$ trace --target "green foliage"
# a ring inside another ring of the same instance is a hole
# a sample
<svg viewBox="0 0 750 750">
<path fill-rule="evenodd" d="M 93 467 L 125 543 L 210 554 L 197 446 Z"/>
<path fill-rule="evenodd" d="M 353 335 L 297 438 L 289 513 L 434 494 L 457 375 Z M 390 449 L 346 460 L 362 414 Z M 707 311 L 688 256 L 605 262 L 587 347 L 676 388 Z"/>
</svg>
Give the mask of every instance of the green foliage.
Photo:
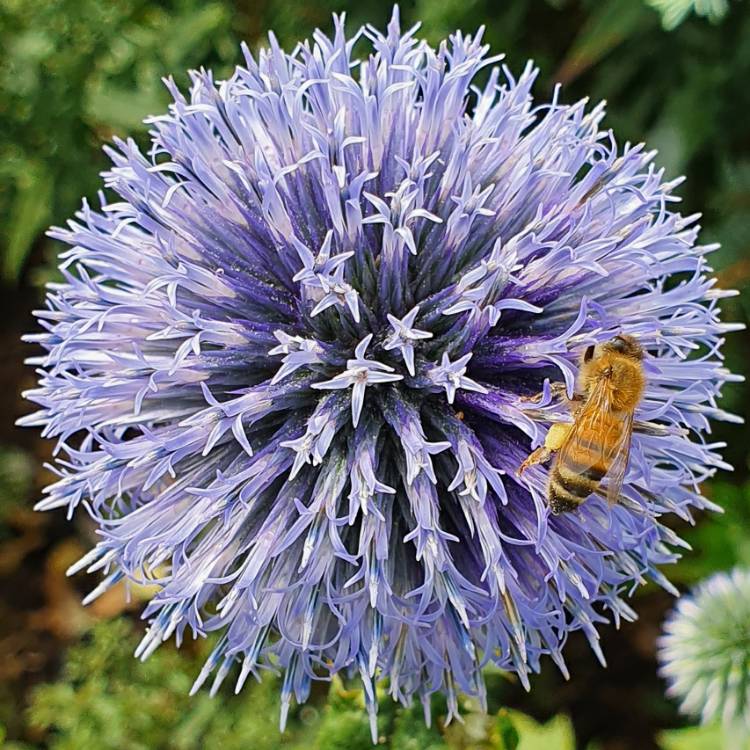
<svg viewBox="0 0 750 750">
<path fill-rule="evenodd" d="M 436 727 L 434 723 L 429 727 L 424 723 L 421 707 L 415 705 L 412 709 L 399 711 L 395 716 L 391 738 L 392 747 L 401 750 L 447 750 L 447 746 L 443 737 Z M 504 750 L 501 745 L 497 750 Z"/>
<path fill-rule="evenodd" d="M 190 750 L 199 748 L 207 750 L 243 750 L 249 747 L 259 750 L 269 750 L 280 747 L 281 739 L 277 727 L 279 687 L 276 680 L 268 679 L 239 696 L 210 698 L 204 691 L 191 699 L 188 695 L 193 679 L 208 651 L 206 642 L 199 642 L 192 653 L 163 648 L 143 665 L 132 658 L 132 654 L 138 639 L 127 620 L 98 624 L 83 642 L 70 649 L 60 681 L 39 687 L 34 694 L 30 715 L 32 726 L 49 732 L 49 747 L 55 750 L 79 750 L 90 746 L 106 750 Z M 301 722 L 293 720 L 290 727 L 290 736 L 299 735 Z"/>
<path fill-rule="evenodd" d="M 223 689 L 212 699 L 205 690 L 190 698 L 189 690 L 212 646 L 206 639 L 188 644 L 179 652 L 167 644 L 142 664 L 131 657 L 140 636 L 127 618 L 99 623 L 81 642 L 69 649 L 59 681 L 36 687 L 29 712 L 30 727 L 45 734 L 45 746 L 53 750 L 79 750 L 93 746 L 101 750 L 300 750 L 372 750 L 368 718 L 361 689 L 347 689 L 340 679 L 334 679 L 328 692 L 319 684 L 309 704 L 292 710 L 287 730 L 282 736 L 278 729 L 280 683 L 274 675 L 266 675 L 262 682 L 249 685 L 237 696 Z M 560 737 L 559 729 L 538 729 L 531 720 L 519 714 L 503 712 L 495 719 L 478 712 L 470 701 L 463 708 L 465 722 L 444 726 L 445 704 L 439 697 L 432 703 L 435 720 L 430 728 L 425 725 L 421 705 L 404 708 L 395 704 L 382 686 L 379 690 L 378 746 L 396 750 L 523 750 L 515 726 L 520 721 L 531 727 L 529 736 Z"/>
<path fill-rule="evenodd" d="M 662 732 L 659 738 L 659 745 L 662 750 L 750 750 L 750 743 L 727 743 L 720 725 L 716 724 L 706 725 L 707 726 L 690 727 Z"/>
<path fill-rule="evenodd" d="M 680 531 L 680 535 L 691 545 L 692 551 L 681 560 L 674 570 L 670 572 L 670 577 L 673 581 L 691 585 L 715 572 L 732 568 L 738 565 L 750 568 L 750 483 L 738 486 L 726 481 L 717 481 L 709 487 L 712 500 L 722 506 L 724 513 L 711 517 L 709 522 L 701 523 Z"/>
<path fill-rule="evenodd" d="M 29 491 L 35 466 L 34 460 L 25 452 L 13 446 L 0 446 L 0 519 L 6 515 L 9 509 L 16 506 L 18 499 L 24 497 Z"/>
<path fill-rule="evenodd" d="M 739 160 L 726 160 L 722 165 L 716 192 L 711 198 L 708 207 L 716 220 L 709 225 L 707 233 L 710 240 L 722 243 L 718 261 L 728 284 L 736 281 L 745 286 L 750 275 L 750 153 Z M 746 295 L 737 300 L 744 318 L 750 317 L 750 298 Z M 745 365 L 743 355 L 740 366 Z"/>
<path fill-rule="evenodd" d="M 0 233 L 3 246 L 1 270 L 6 279 L 16 279 L 31 248 L 50 222 L 59 222 L 77 208 L 82 195 L 93 197 L 98 186 L 98 172 L 107 165 L 100 146 L 115 133 L 123 136 L 143 130 L 142 118 L 149 113 L 163 111 L 168 99 L 160 78 L 173 72 L 183 85 L 186 81 L 185 70 L 203 63 L 212 65 L 220 75 L 236 57 L 237 42 L 231 26 L 233 16 L 231 3 L 194 0 L 173 0 L 158 4 L 141 0 L 4 0 L 0 5 L 0 47 L 4 50 L 0 73 Z"/>
<path fill-rule="evenodd" d="M 34 466 L 34 462 L 29 455 L 17 448 L 3 445 L 0 449 L 0 541 L 9 535 L 7 523 L 14 511 L 26 500 L 30 490 Z"/>
<path fill-rule="evenodd" d="M 351 709 L 335 711 L 325 711 L 326 715 L 314 746 L 316 750 L 369 750 L 372 746 L 369 726 L 366 713 L 362 710 Z"/>
<path fill-rule="evenodd" d="M 560 715 L 545 724 L 539 724 L 529 717 L 521 714 L 511 713 L 520 740 L 518 750 L 570 750 L 575 750 L 575 741 L 571 722 L 567 717 Z"/>
<path fill-rule="evenodd" d="M 517 750 L 520 740 L 518 731 L 507 712 L 501 710 L 498 715 L 497 722 L 497 728 L 500 738 L 500 742 L 502 750 Z"/>
<path fill-rule="evenodd" d="M 0 746 L 5 750 L 31 750 L 30 746 L 24 743 L 10 741 L 6 741 L 6 731 L 4 726 L 0 723 Z"/>
</svg>

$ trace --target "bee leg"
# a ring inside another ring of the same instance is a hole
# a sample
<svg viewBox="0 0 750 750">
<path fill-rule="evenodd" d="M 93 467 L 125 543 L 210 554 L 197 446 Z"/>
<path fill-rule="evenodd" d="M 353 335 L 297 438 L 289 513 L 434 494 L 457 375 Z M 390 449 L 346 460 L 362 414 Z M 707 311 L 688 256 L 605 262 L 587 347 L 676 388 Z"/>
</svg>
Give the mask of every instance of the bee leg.
<svg viewBox="0 0 750 750">
<path fill-rule="evenodd" d="M 522 475 L 525 470 L 535 465 L 547 463 L 552 457 L 553 453 L 543 445 L 535 449 L 523 462 L 519 467 L 517 473 L 519 477 Z"/>
<path fill-rule="evenodd" d="M 560 400 L 563 395 L 564 395 L 566 387 L 563 382 L 557 383 L 558 382 L 550 384 L 550 394 L 553 400 Z M 543 391 L 530 396 L 523 396 L 518 399 L 522 402 L 531 403 L 537 403 L 541 401 L 545 395 Z"/>
<path fill-rule="evenodd" d="M 566 403 L 571 409 L 575 409 L 584 399 L 583 394 L 574 394 L 572 398 L 567 397 L 567 385 L 563 382 L 555 382 L 550 384 L 550 393 L 552 401 L 557 401 Z M 531 396 L 524 396 L 519 399 L 523 402 L 537 403 L 542 400 L 545 393 L 541 392 Z"/>
<path fill-rule="evenodd" d="M 568 400 L 567 395 L 567 385 L 563 382 L 555 382 L 550 384 L 550 392 L 553 398 L 557 400 Z"/>
<path fill-rule="evenodd" d="M 532 466 L 549 462 L 556 452 L 560 449 L 573 425 L 572 423 L 555 423 L 550 428 L 546 436 L 544 444 L 533 451 L 524 461 L 518 469 L 518 475 L 521 476 L 525 470 Z"/>
</svg>

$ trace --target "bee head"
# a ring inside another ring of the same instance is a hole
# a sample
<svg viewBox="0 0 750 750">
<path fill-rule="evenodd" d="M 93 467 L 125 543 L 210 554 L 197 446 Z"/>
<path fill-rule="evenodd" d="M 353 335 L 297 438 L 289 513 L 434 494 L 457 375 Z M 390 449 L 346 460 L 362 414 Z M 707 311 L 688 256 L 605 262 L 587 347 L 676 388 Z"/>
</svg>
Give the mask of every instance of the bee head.
<svg viewBox="0 0 750 750">
<path fill-rule="evenodd" d="M 643 349 L 634 337 L 623 334 L 616 336 L 612 339 L 600 345 L 589 345 L 584 351 L 582 359 L 584 364 L 589 362 L 595 357 L 598 348 L 599 353 L 615 353 L 636 359 L 640 361 L 643 357 Z"/>
<path fill-rule="evenodd" d="M 643 349 L 634 337 L 623 334 L 616 336 L 611 340 L 603 345 L 603 349 L 639 360 L 643 359 Z"/>
</svg>

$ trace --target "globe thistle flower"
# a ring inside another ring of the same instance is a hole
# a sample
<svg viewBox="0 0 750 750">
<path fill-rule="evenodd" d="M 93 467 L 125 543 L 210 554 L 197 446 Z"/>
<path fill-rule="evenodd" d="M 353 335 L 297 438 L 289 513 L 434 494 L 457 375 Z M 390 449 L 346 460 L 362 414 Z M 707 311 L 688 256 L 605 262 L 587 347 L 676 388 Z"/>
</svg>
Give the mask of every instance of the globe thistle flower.
<svg viewBox="0 0 750 750">
<path fill-rule="evenodd" d="M 681 599 L 666 620 L 658 651 L 662 674 L 669 684 L 668 694 L 680 700 L 680 708 L 683 713 L 700 718 L 703 724 L 718 720 L 723 723 L 730 748 L 742 748 L 750 737 L 750 571 L 735 568 L 732 572 L 716 574 L 699 585 L 692 595 Z"/>
<path fill-rule="evenodd" d="M 725 465 L 705 435 L 710 419 L 725 417 L 715 401 L 729 374 L 722 363 L 718 299 L 694 217 L 677 214 L 673 188 L 643 146 L 620 146 L 602 125 L 603 105 L 534 103 L 530 93 L 537 71 L 530 63 L 516 79 L 476 36 L 457 33 L 436 49 L 400 28 L 397 10 L 385 34 L 368 27 L 348 39 L 338 17 L 332 39 L 319 31 L 288 54 L 274 40 L 223 83 L 194 70 L 188 96 L 166 81 L 174 99 L 167 114 L 150 118 L 152 147 L 143 154 L 132 140 L 115 140 L 99 210 L 85 203 L 74 221 L 50 234 L 72 246 L 62 256 L 63 283 L 51 285 L 41 324 L 40 386 L 26 394 L 42 408 L 22 421 L 56 439 L 58 479 L 38 508 L 84 509 L 97 523 L 101 540 L 74 568 L 106 573 L 89 600 L 121 579 L 159 586 L 144 614 L 151 624 L 137 654 L 144 659 L 164 640 L 219 631 L 220 639 L 195 687 L 214 673 L 214 689 L 235 669 L 237 687 L 269 665 L 283 670 L 282 722 L 292 700 L 305 701 L 312 681 L 340 673 L 360 674 L 374 723 L 376 681 L 387 679 L 393 698 L 406 702 L 442 691 L 456 714 L 458 690 L 483 697 L 481 669 L 489 661 L 516 673 L 525 686 L 546 654 L 566 673 L 562 650 L 569 632 L 582 629 L 601 661 L 597 625 L 635 616 L 623 596 L 649 577 L 671 590 L 658 565 L 674 561 L 680 541 L 658 518 L 712 507 L 697 485 Z M 625 331 L 647 348 L 648 389 L 640 411 L 622 503 L 611 510 L 594 496 L 573 514 L 550 516 L 542 467 L 515 476 L 524 457 L 566 413 L 550 384 L 562 379 L 572 391 L 581 349 Z M 367 56 L 355 61 L 353 50 L 368 45 Z"/>
</svg>

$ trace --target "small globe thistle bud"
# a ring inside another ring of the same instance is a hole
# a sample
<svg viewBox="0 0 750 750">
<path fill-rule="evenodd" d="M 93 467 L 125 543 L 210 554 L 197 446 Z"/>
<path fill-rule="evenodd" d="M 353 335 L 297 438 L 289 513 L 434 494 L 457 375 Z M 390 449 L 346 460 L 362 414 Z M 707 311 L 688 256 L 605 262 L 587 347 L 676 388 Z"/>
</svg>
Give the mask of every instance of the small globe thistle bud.
<svg viewBox="0 0 750 750">
<path fill-rule="evenodd" d="M 690 595 L 680 600 L 665 622 L 663 635 L 659 640 L 658 655 L 661 666 L 660 671 L 669 683 L 668 694 L 680 700 L 680 711 L 699 718 L 703 724 L 718 720 L 724 725 L 730 748 L 744 747 L 750 735 L 750 570 L 736 569 L 730 573 L 716 574 L 705 581 Z"/>
</svg>

